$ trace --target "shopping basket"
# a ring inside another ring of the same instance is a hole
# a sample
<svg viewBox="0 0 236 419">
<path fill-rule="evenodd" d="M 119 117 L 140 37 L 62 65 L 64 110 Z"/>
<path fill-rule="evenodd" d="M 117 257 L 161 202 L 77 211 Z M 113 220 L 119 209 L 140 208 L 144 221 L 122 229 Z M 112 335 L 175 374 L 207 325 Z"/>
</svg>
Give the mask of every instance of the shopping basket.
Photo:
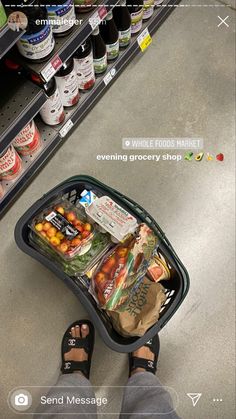
<svg viewBox="0 0 236 419">
<path fill-rule="evenodd" d="M 162 230 L 153 218 L 138 204 L 129 198 L 112 188 L 91 177 L 83 175 L 79 175 L 68 179 L 51 190 L 30 207 L 17 223 L 15 230 L 15 239 L 19 248 L 24 252 L 40 262 L 48 268 L 68 286 L 78 298 L 90 316 L 96 328 L 104 341 L 110 348 L 119 352 L 130 352 L 135 350 L 144 344 L 165 326 L 177 310 L 185 298 L 189 288 L 189 277 L 185 268 Z M 105 195 L 109 196 L 137 218 L 139 222 L 145 222 L 159 236 L 160 242 L 159 248 L 172 267 L 172 273 L 171 280 L 161 281 L 166 290 L 166 300 L 160 312 L 159 320 L 141 337 L 123 337 L 114 330 L 108 316 L 104 311 L 99 309 L 94 299 L 83 284 L 64 273 L 62 269 L 51 260 L 32 247 L 29 241 L 29 225 L 34 216 L 58 197 L 62 195 L 75 205 L 79 202 L 81 192 L 85 189 L 92 190 L 99 195 Z"/>
</svg>

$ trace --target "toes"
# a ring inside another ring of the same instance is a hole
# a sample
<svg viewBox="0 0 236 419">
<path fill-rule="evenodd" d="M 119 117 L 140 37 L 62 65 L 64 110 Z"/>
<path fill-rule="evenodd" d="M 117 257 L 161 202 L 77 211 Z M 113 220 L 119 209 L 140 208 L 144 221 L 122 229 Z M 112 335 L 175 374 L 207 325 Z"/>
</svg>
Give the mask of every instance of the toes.
<svg viewBox="0 0 236 419">
<path fill-rule="evenodd" d="M 83 324 L 81 327 L 81 333 L 83 338 L 87 336 L 89 333 L 89 328 L 87 324 Z"/>
<path fill-rule="evenodd" d="M 71 330 L 71 335 L 74 339 L 76 335 L 75 334 L 75 327 L 72 327 Z"/>
<path fill-rule="evenodd" d="M 80 327 L 81 326 L 77 325 L 75 327 L 75 337 L 78 337 L 76 338 L 81 337 L 80 331 Z"/>
</svg>

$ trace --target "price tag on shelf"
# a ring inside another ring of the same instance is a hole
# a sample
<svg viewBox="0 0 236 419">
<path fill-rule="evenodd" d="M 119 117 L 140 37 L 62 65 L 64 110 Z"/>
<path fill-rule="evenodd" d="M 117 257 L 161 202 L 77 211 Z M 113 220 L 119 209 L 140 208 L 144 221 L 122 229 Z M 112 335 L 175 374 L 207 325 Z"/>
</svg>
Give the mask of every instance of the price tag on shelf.
<svg viewBox="0 0 236 419">
<path fill-rule="evenodd" d="M 148 30 L 148 28 L 144 28 L 146 29 L 137 37 L 137 41 L 139 45 L 142 52 L 151 44 L 152 40 L 151 36 Z"/>
<path fill-rule="evenodd" d="M 91 27 L 93 31 L 101 22 L 107 14 L 107 12 L 106 7 L 102 5 L 101 8 L 98 4 L 98 9 L 89 20 Z"/>
<path fill-rule="evenodd" d="M 72 128 L 74 124 L 71 119 L 69 119 L 60 130 L 59 133 L 59 134 L 63 139 L 71 129 Z"/>
<path fill-rule="evenodd" d="M 41 72 L 41 74 L 45 81 L 47 82 L 53 77 L 63 64 L 61 59 L 57 54 L 47 65 Z"/>
<path fill-rule="evenodd" d="M 108 85 L 115 75 L 116 73 L 116 69 L 114 68 L 112 68 L 105 76 L 103 80 L 106 86 Z"/>
</svg>

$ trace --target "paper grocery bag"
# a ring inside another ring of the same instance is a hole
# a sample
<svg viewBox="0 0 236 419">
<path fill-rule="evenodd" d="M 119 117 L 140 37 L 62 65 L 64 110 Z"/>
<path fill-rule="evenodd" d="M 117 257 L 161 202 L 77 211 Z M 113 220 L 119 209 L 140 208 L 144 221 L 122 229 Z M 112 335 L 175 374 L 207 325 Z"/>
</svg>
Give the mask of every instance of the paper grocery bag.
<svg viewBox="0 0 236 419">
<path fill-rule="evenodd" d="M 123 336 L 143 336 L 148 329 L 156 323 L 159 317 L 160 310 L 166 299 L 165 290 L 163 286 L 159 283 L 156 283 L 145 277 L 143 281 L 125 305 L 118 308 L 114 311 L 109 311 L 108 313 L 111 319 L 114 329 Z"/>
</svg>

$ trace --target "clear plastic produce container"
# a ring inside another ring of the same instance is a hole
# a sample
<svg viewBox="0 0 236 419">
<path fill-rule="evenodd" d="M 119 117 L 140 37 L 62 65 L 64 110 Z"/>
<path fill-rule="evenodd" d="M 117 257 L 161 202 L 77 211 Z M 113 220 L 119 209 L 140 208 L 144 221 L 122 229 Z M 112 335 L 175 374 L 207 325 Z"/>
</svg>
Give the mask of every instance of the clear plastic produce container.
<svg viewBox="0 0 236 419">
<path fill-rule="evenodd" d="M 53 203 L 53 204 L 46 208 L 35 217 L 29 226 L 38 237 L 65 260 L 70 260 L 79 254 L 81 255 L 87 252 L 91 248 L 95 230 L 93 225 L 87 221 L 87 218 L 83 208 L 79 209 L 71 204 L 70 202 L 64 199 L 59 199 Z"/>
</svg>

